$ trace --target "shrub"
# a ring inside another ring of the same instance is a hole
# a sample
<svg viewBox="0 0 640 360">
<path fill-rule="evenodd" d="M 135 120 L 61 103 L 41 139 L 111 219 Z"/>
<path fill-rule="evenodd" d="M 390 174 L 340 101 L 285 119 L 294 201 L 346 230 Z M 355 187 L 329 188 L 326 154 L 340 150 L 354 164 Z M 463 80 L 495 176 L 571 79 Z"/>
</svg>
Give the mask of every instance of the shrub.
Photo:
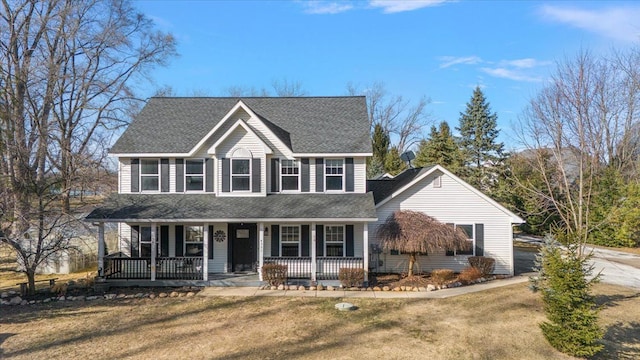
<svg viewBox="0 0 640 360">
<path fill-rule="evenodd" d="M 474 267 L 467 267 L 459 274 L 458 279 L 460 281 L 465 284 L 468 284 L 478 279 L 483 277 L 484 274 L 478 268 Z"/>
<path fill-rule="evenodd" d="M 482 276 L 485 276 L 493 273 L 495 266 L 495 259 L 489 257 L 479 256 L 468 257 L 468 261 L 471 267 L 478 269 L 481 272 Z"/>
<path fill-rule="evenodd" d="M 339 268 L 339 279 L 343 287 L 351 287 L 362 286 L 364 282 L 364 269 L 358 268 Z"/>
<path fill-rule="evenodd" d="M 278 286 L 285 283 L 287 279 L 287 275 L 288 267 L 287 265 L 275 264 L 264 264 L 262 267 L 263 280 L 267 282 L 270 286 Z"/>
<path fill-rule="evenodd" d="M 591 255 L 582 255 L 579 250 L 580 243 L 565 235 L 560 239 L 565 240 L 566 248 L 561 248 L 557 242 L 549 236 L 546 240 L 537 258 L 538 276 L 531 279 L 533 291 L 540 291 L 548 321 L 543 322 L 540 326 L 544 336 L 551 345 L 561 352 L 578 357 L 592 356 L 602 350 L 603 346 L 600 342 L 604 333 L 598 325 L 598 310 L 590 290 L 593 283 L 598 281 L 598 276 L 592 277 L 593 266 L 589 262 Z"/>
<path fill-rule="evenodd" d="M 455 274 L 453 270 L 449 269 L 436 269 L 431 272 L 431 278 L 437 285 L 441 285 L 455 278 Z"/>
</svg>

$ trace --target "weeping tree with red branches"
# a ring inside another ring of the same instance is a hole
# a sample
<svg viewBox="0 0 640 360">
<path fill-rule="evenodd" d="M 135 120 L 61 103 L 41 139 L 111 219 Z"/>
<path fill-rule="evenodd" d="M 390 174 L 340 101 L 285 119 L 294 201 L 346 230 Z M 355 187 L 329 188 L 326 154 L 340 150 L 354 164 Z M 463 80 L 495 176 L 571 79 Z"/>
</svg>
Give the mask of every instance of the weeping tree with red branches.
<svg viewBox="0 0 640 360">
<path fill-rule="evenodd" d="M 386 250 L 395 250 L 408 255 L 409 259 L 409 263 L 408 276 L 412 276 L 418 253 L 432 253 L 438 250 L 446 249 L 451 250 L 468 250 L 471 246 L 467 236 L 461 229 L 457 229 L 453 227 L 440 222 L 433 218 L 421 212 L 406 210 L 398 210 L 388 217 L 386 221 L 378 227 L 376 234 L 381 243 L 382 248 Z"/>
</svg>

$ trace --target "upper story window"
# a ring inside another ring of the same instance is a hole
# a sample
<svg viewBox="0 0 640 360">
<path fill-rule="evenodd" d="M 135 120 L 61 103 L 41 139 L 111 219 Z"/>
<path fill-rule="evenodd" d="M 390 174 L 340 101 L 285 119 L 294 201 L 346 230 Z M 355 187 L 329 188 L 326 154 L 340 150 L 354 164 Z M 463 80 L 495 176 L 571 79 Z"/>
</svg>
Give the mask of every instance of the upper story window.
<svg viewBox="0 0 640 360">
<path fill-rule="evenodd" d="M 283 191 L 294 190 L 299 190 L 299 180 L 300 176 L 299 174 L 300 170 L 299 163 L 295 160 L 288 160 L 284 159 L 286 160 L 281 160 L 281 187 Z"/>
<path fill-rule="evenodd" d="M 343 190 L 344 176 L 344 159 L 327 159 L 325 163 L 325 176 L 326 190 L 330 191 L 335 190 Z"/>
<path fill-rule="evenodd" d="M 231 159 L 231 191 L 250 191 L 251 177 L 251 172 L 250 159 Z"/>
<path fill-rule="evenodd" d="M 326 256 L 330 256 L 343 257 L 345 254 L 345 235 L 344 226 L 340 225 L 338 226 L 332 225 L 334 226 L 325 226 L 325 236 Z"/>
<path fill-rule="evenodd" d="M 185 191 L 204 191 L 204 160 L 200 159 L 196 159 L 194 160 L 185 160 Z"/>
<path fill-rule="evenodd" d="M 151 160 L 149 159 L 141 159 L 140 164 L 140 175 L 141 191 L 159 191 L 159 180 L 160 176 L 159 171 L 160 169 L 159 164 L 159 160 L 155 159 Z"/>
</svg>

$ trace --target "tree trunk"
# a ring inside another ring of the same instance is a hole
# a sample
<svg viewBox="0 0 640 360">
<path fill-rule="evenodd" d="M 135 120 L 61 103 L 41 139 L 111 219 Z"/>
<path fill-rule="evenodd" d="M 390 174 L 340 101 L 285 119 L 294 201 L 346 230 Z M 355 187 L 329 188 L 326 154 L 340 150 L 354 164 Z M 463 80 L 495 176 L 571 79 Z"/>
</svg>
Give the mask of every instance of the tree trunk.
<svg viewBox="0 0 640 360">
<path fill-rule="evenodd" d="M 416 253 L 410 253 L 409 256 L 409 267 L 407 275 L 409 277 L 413 276 L 413 270 L 416 260 Z"/>
<path fill-rule="evenodd" d="M 30 295 L 34 295 L 35 293 L 35 271 L 29 268 L 27 268 L 25 272 L 27 276 L 28 280 L 28 294 Z"/>
</svg>

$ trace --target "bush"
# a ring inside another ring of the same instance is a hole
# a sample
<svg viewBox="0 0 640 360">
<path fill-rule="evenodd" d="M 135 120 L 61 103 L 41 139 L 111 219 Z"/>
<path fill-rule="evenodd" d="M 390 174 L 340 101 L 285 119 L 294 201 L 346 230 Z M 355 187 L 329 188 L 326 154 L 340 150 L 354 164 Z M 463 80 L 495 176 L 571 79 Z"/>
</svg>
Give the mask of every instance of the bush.
<svg viewBox="0 0 640 360">
<path fill-rule="evenodd" d="M 540 291 L 548 321 L 540 324 L 544 336 L 551 345 L 561 352 L 578 357 L 585 357 L 595 355 L 604 347 L 600 342 L 604 333 L 598 325 L 598 311 L 593 297 L 590 293 L 590 289 L 593 283 L 598 281 L 598 276 L 590 277 L 594 267 L 589 263 L 590 255 L 584 256 L 579 251 L 580 243 L 565 235 L 561 238 L 567 246 L 565 251 L 553 238 L 548 237 L 537 258 L 539 275 L 531 279 L 533 291 Z"/>
<path fill-rule="evenodd" d="M 273 264 L 264 264 L 262 267 L 262 271 L 263 281 L 266 281 L 269 285 L 274 286 L 278 286 L 285 283 L 287 279 L 287 273 L 288 269 L 287 265 Z"/>
<path fill-rule="evenodd" d="M 437 285 L 441 285 L 455 278 L 455 274 L 453 270 L 449 269 L 436 269 L 431 272 L 431 278 Z"/>
<path fill-rule="evenodd" d="M 471 283 L 476 280 L 483 277 L 485 275 L 478 268 L 474 267 L 467 267 L 459 274 L 458 279 L 461 283 L 467 284 Z"/>
<path fill-rule="evenodd" d="M 479 256 L 468 257 L 468 261 L 471 267 L 478 269 L 482 273 L 482 277 L 487 275 L 492 274 L 495 268 L 495 259 L 489 257 Z"/>
<path fill-rule="evenodd" d="M 362 286 L 364 282 L 364 269 L 358 268 L 339 268 L 339 279 L 343 287 L 351 287 Z"/>
</svg>

